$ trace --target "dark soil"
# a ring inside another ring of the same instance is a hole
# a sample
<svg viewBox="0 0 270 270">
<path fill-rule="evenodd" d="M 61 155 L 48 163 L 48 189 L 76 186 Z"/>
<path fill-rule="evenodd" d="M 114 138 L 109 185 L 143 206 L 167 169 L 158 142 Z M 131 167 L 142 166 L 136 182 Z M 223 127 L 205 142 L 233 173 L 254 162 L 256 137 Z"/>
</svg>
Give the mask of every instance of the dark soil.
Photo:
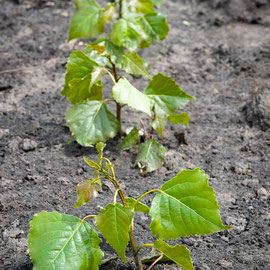
<svg viewBox="0 0 270 270">
<path fill-rule="evenodd" d="M 224 223 L 234 225 L 234 229 L 203 237 L 186 238 L 179 241 L 186 244 L 191 249 L 194 265 L 197 270 L 218 269 L 270 269 L 270 211 L 269 207 L 270 193 L 270 84 L 270 2 L 266 0 L 208 0 L 202 1 L 164 0 L 161 10 L 167 15 L 171 30 L 166 40 L 142 52 L 143 57 L 152 65 L 151 75 L 162 72 L 173 77 L 187 92 L 197 98 L 184 108 L 191 115 L 190 128 L 169 125 L 165 132 L 164 143 L 168 151 L 166 162 L 161 169 L 142 178 L 134 165 L 136 150 L 124 151 L 120 154 L 116 151 L 117 139 L 109 141 L 105 153 L 116 165 L 117 176 L 126 194 L 136 198 L 145 191 L 160 187 L 164 181 L 168 180 L 183 169 L 201 167 L 210 177 L 210 183 L 216 191 Z M 75 10 L 71 0 L 52 1 L 40 0 L 0 0 L 0 189 L 0 270 L 33 269 L 27 250 L 27 236 L 30 222 L 35 212 L 55 210 L 80 217 L 94 213 L 111 200 L 112 191 L 110 185 L 104 186 L 103 194 L 90 204 L 77 209 L 72 209 L 76 199 L 76 184 L 90 177 L 91 171 L 81 157 L 96 158 L 95 148 L 83 148 L 74 142 L 68 145 L 71 135 L 65 126 L 64 115 L 69 104 L 65 97 L 59 95 L 64 83 L 65 66 L 70 50 L 66 42 L 70 17 Z M 148 229 L 150 218 L 139 213 L 135 220 L 135 232 L 138 245 L 153 240 Z M 124 109 L 124 129 L 138 123 L 137 112 Z M 136 269 L 133 263 L 125 265 L 118 260 L 100 268 L 105 269 Z M 103 240 L 102 247 L 106 257 L 115 256 L 113 249 Z M 178 269 L 174 264 L 160 264 L 152 269 Z M 134 83 L 141 89 L 147 82 L 133 79 Z M 181 143 L 184 131 L 188 145 Z M 149 249 L 142 253 L 142 257 L 154 252 Z M 150 204 L 151 195 L 144 202 Z M 81 49 L 81 45 L 77 44 L 74 49 Z M 189 21 L 190 27 L 182 22 Z"/>
</svg>

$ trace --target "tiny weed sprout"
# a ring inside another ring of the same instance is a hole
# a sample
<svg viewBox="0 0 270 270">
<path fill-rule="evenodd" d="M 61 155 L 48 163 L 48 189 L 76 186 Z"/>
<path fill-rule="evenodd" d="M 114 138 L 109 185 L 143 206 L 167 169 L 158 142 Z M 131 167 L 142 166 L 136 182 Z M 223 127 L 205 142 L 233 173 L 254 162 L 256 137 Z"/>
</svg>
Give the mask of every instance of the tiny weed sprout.
<svg viewBox="0 0 270 270">
<path fill-rule="evenodd" d="M 165 39 L 169 29 L 164 15 L 154 12 L 154 5 L 159 5 L 162 1 L 143 0 L 121 0 L 106 4 L 106 8 L 101 8 L 95 0 L 76 0 L 76 7 L 77 11 L 71 19 L 69 39 L 98 37 L 104 30 L 105 24 L 118 18 L 114 23 L 112 30 L 108 37 L 101 37 L 93 43 L 86 45 L 84 51 L 73 51 L 68 59 L 64 90 L 60 93 L 66 96 L 73 105 L 66 111 L 66 121 L 69 128 L 76 141 L 83 146 L 91 146 L 100 142 L 104 142 L 121 132 L 121 110 L 126 105 L 136 110 L 146 113 L 149 117 L 150 129 L 147 129 L 141 119 L 137 121 L 142 127 L 144 138 L 144 142 L 140 144 L 136 161 L 142 174 L 158 169 L 164 163 L 166 150 L 154 137 L 154 131 L 162 138 L 164 129 L 168 121 L 174 124 L 183 124 L 188 126 L 189 115 L 183 112 L 179 114 L 177 111 L 194 98 L 183 91 L 171 77 L 159 73 L 151 77 L 145 67 L 145 61 L 133 50 L 150 46 L 151 43 Z M 128 149 L 140 142 L 139 129 L 136 125 L 127 135 L 118 147 L 119 150 Z M 119 74 L 124 72 L 128 74 L 144 76 L 149 80 L 149 84 L 143 92 L 139 90 L 125 77 Z M 111 98 L 104 98 L 102 81 L 105 75 L 110 77 L 113 83 Z M 116 104 L 115 114 L 109 110 L 106 103 L 111 102 Z"/>
<path fill-rule="evenodd" d="M 81 219 L 73 216 L 60 213 L 43 211 L 35 215 L 30 224 L 30 232 L 28 236 L 29 252 L 35 269 L 96 270 L 102 263 L 103 253 L 99 246 L 101 240 L 90 223 L 94 223 L 104 238 L 114 249 L 122 260 L 127 262 L 126 247 L 130 243 L 137 269 L 142 270 L 144 262 L 152 263 L 149 269 L 160 260 L 172 261 L 185 270 L 194 269 L 188 248 L 183 245 L 170 246 L 165 240 L 176 239 L 183 237 L 208 234 L 232 228 L 222 224 L 218 206 L 213 188 L 208 185 L 208 176 L 199 168 L 192 170 L 184 170 L 168 181 L 164 183 L 160 189 L 154 189 L 145 193 L 137 199 L 125 196 L 116 178 L 114 171 L 114 166 L 108 159 L 103 156 L 104 143 L 98 143 L 96 147 L 99 153 L 97 162 L 84 158 L 88 165 L 94 168 L 94 177 L 78 184 L 77 189 L 78 198 L 75 207 L 80 207 L 96 197 L 103 181 L 109 181 L 114 185 L 115 189 L 112 202 L 95 215 L 89 215 Z M 136 245 L 133 228 L 133 223 L 136 212 L 141 212 L 151 217 L 150 230 L 157 240 L 153 243 L 145 243 L 138 247 Z M 155 256 L 141 260 L 140 255 L 141 248 L 153 247 L 157 252 Z M 150 208 L 140 201 L 150 193 L 156 193 Z M 86 219 L 90 220 L 89 224 Z"/>
</svg>

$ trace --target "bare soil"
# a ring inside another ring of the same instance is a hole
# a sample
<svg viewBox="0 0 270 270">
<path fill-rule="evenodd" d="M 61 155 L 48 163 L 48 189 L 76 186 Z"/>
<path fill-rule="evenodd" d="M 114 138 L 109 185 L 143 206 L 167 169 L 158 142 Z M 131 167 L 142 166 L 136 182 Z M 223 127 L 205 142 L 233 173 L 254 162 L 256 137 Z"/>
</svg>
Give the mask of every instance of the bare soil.
<svg viewBox="0 0 270 270">
<path fill-rule="evenodd" d="M 157 188 L 183 169 L 203 168 L 210 177 L 210 183 L 216 191 L 224 223 L 234 225 L 234 229 L 203 237 L 184 238 L 177 242 L 186 244 L 190 248 L 195 268 L 199 270 L 233 269 L 237 270 L 256 269 L 270 269 L 270 211 L 269 207 L 270 177 L 270 9 L 270 0 L 207 0 L 203 1 L 165 0 L 160 10 L 167 15 L 171 30 L 166 40 L 151 47 L 140 53 L 152 67 L 151 75 L 161 72 L 172 76 L 187 92 L 197 98 L 184 108 L 191 115 L 190 128 L 170 125 L 166 129 L 163 143 L 167 149 L 167 158 L 163 168 L 142 178 L 134 165 L 136 149 L 119 153 L 116 149 L 119 139 L 109 140 L 105 153 L 116 165 L 117 176 L 127 196 L 137 197 L 148 189 Z M 64 120 L 65 111 L 69 105 L 65 97 L 59 95 L 64 83 L 65 65 L 71 50 L 66 42 L 68 35 L 69 20 L 74 11 L 72 0 L 12 0 L 0 0 L 0 270 L 33 269 L 27 250 L 27 238 L 29 223 L 35 212 L 55 210 L 80 217 L 98 212 L 99 207 L 111 201 L 112 191 L 110 185 L 104 185 L 103 194 L 90 204 L 77 209 L 72 209 L 76 199 L 76 183 L 89 178 L 91 172 L 81 157 L 96 158 L 95 148 L 84 148 L 75 143 L 67 144 L 71 137 Z M 139 213 L 135 220 L 135 232 L 138 245 L 153 240 L 148 228 L 151 218 Z M 139 113 L 125 108 L 123 113 L 124 129 L 138 123 Z M 101 267 L 101 269 L 136 269 L 132 262 L 125 265 L 118 259 Z M 113 250 L 104 240 L 101 246 L 107 258 L 116 256 Z M 152 269 L 179 269 L 173 264 L 159 264 Z M 130 77 L 140 90 L 147 83 L 143 78 L 137 79 Z M 142 258 L 153 253 L 151 249 L 142 251 Z M 188 145 L 182 144 L 181 135 L 184 131 Z M 105 93 L 109 95 L 109 78 L 105 84 Z M 150 205 L 151 195 L 143 201 Z M 81 45 L 77 44 L 74 49 L 82 49 Z"/>
</svg>

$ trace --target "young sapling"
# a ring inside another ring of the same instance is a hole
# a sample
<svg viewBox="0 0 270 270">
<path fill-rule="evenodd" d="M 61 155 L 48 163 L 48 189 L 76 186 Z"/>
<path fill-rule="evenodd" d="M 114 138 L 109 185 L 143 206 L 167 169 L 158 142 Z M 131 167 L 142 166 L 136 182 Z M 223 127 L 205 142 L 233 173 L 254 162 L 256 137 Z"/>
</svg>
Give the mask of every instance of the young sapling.
<svg viewBox="0 0 270 270">
<path fill-rule="evenodd" d="M 106 144 L 98 143 L 97 147 L 99 154 L 97 162 L 84 158 L 88 165 L 94 169 L 94 177 L 78 184 L 77 189 L 78 198 L 75 207 L 79 207 L 87 203 L 98 195 L 98 188 L 105 181 L 110 181 L 115 187 L 112 203 L 107 204 L 99 213 L 86 216 L 82 219 L 69 215 L 53 212 L 43 211 L 35 215 L 30 224 L 30 232 L 28 236 L 29 252 L 35 269 L 82 270 L 97 270 L 102 263 L 103 253 L 99 246 L 101 240 L 90 223 L 94 223 L 104 238 L 114 249 L 122 260 L 126 263 L 126 248 L 129 242 L 132 249 L 135 264 L 138 270 L 143 270 L 142 262 L 151 262 L 156 263 L 162 259 L 173 261 L 183 269 L 188 270 L 194 269 L 190 256 L 190 252 L 185 245 L 179 245 L 171 246 L 164 240 L 177 239 L 184 237 L 209 234 L 231 228 L 222 224 L 218 206 L 213 188 L 208 185 L 208 176 L 198 168 L 191 170 L 184 170 L 168 181 L 164 183 L 160 189 L 154 189 L 146 192 L 137 199 L 126 197 L 117 180 L 114 170 L 114 166 L 109 159 L 103 157 L 103 150 Z M 150 231 L 158 239 L 153 243 L 145 243 L 137 247 L 133 228 L 134 217 L 137 212 L 142 212 L 151 217 Z M 142 248 L 153 247 L 158 253 L 155 257 L 146 258 L 142 261 L 139 254 Z M 150 193 L 156 193 L 150 207 L 140 201 Z"/>
</svg>

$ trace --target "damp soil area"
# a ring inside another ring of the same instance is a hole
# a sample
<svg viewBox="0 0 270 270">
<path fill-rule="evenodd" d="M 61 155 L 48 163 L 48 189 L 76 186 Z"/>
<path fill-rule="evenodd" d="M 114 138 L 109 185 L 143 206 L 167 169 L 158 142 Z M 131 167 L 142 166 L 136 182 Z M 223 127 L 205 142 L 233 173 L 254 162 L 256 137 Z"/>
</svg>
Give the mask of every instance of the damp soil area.
<svg viewBox="0 0 270 270">
<path fill-rule="evenodd" d="M 137 198 L 148 190 L 159 187 L 182 170 L 200 167 L 209 175 L 209 183 L 215 190 L 224 224 L 234 225 L 233 229 L 205 236 L 184 238 L 175 242 L 185 244 L 191 251 L 191 256 L 196 270 L 232 269 L 237 270 L 270 270 L 270 62 L 270 0 L 164 0 L 159 10 L 166 15 L 171 30 L 166 39 L 138 53 L 151 65 L 150 76 L 160 72 L 172 77 L 185 91 L 196 98 L 183 108 L 190 116 L 189 127 L 168 124 L 164 134 L 163 144 L 167 150 L 166 161 L 160 169 L 142 177 L 134 164 L 137 148 L 118 153 L 117 148 L 120 138 L 108 140 L 105 154 L 115 165 L 116 174 L 126 196 Z M 69 103 L 60 93 L 63 87 L 67 60 L 71 51 L 70 46 L 67 42 L 70 17 L 75 11 L 74 2 L 70 0 L 0 0 L 0 270 L 28 270 L 33 268 L 28 252 L 27 239 L 30 221 L 35 213 L 42 211 L 56 211 L 81 217 L 95 213 L 103 206 L 112 201 L 113 191 L 111 185 L 103 184 L 103 193 L 91 203 L 74 210 L 77 183 L 89 178 L 93 173 L 83 160 L 83 156 L 95 160 L 97 155 L 95 148 L 79 146 L 76 142 L 69 143 L 71 136 L 64 119 Z M 154 240 L 149 230 L 150 217 L 138 212 L 134 221 L 135 236 L 138 245 Z M 124 107 L 123 112 L 123 130 L 139 124 L 138 118 L 144 115 Z M 130 261 L 125 265 L 118 258 L 103 265 L 99 269 L 136 269 L 134 263 Z M 103 239 L 101 246 L 106 258 L 116 257 L 114 250 Z M 179 269 L 174 263 L 161 263 L 152 268 L 156 270 Z M 145 85 L 144 79 L 130 77 L 139 90 Z M 141 252 L 142 258 L 151 255 L 154 251 L 150 248 Z M 75 50 L 82 49 L 85 40 L 73 44 Z M 105 94 L 109 96 L 109 77 L 104 83 Z M 148 196 L 142 201 L 150 206 L 152 197 Z M 127 254 L 132 252 L 127 246 Z"/>
</svg>

